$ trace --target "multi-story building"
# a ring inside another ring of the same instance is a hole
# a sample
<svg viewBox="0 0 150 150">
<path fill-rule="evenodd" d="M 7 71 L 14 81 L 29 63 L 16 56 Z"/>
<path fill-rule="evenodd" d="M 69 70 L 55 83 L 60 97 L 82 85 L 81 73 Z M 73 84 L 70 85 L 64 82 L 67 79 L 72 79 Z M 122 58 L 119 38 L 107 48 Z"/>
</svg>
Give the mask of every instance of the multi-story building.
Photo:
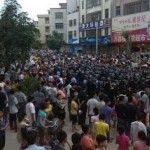
<svg viewBox="0 0 150 150">
<path fill-rule="evenodd" d="M 128 34 L 131 40 L 132 46 L 132 50 L 136 49 L 150 49 L 150 44 L 149 46 L 150 38 L 150 0 L 113 0 L 112 7 L 112 17 L 113 15 L 112 22 L 112 27 L 111 42 L 115 44 L 119 47 L 121 47 L 125 41 L 125 38 L 121 35 L 124 35 L 121 33 L 125 33 Z"/>
<path fill-rule="evenodd" d="M 69 49 L 72 54 L 74 54 L 78 52 L 83 50 L 81 46 L 79 44 L 79 0 L 67 0 L 67 44 L 69 45 Z"/>
<path fill-rule="evenodd" d="M 150 0 L 113 0 L 113 7 L 112 12 L 113 16 L 111 17 L 121 16 L 133 14 L 142 12 L 149 11 L 150 5 Z"/>
<path fill-rule="evenodd" d="M 80 44 L 82 44 L 87 51 L 89 49 L 93 51 L 94 51 L 96 48 L 98 53 L 98 49 L 99 45 L 108 45 L 110 42 L 110 29 L 111 21 L 110 23 L 111 13 L 111 0 L 80 0 Z"/>
<path fill-rule="evenodd" d="M 38 20 L 38 28 L 40 32 L 41 35 L 40 40 L 44 45 L 46 43 L 46 39 L 49 37 L 47 36 L 53 33 L 53 31 L 57 31 L 62 37 L 65 42 L 66 42 L 67 38 L 67 28 L 66 24 L 67 20 L 67 4 L 65 3 L 61 3 L 59 4 L 60 8 L 50 8 L 52 9 L 48 10 L 48 14 L 38 15 L 37 14 Z"/>
<path fill-rule="evenodd" d="M 40 40 L 42 44 L 45 44 L 46 42 L 46 40 L 48 36 L 50 33 L 50 19 L 49 14 L 42 14 L 44 15 L 40 15 L 36 16 L 38 17 L 38 23 L 37 28 L 39 29 L 40 33 Z"/>
<path fill-rule="evenodd" d="M 54 33 L 53 32 L 53 31 L 57 31 L 62 37 L 65 42 L 67 42 L 67 24 L 66 26 L 67 18 L 67 4 L 65 3 L 60 3 L 59 6 L 60 4 L 60 8 L 51 8 L 49 12 L 50 18 L 50 34 Z"/>
</svg>

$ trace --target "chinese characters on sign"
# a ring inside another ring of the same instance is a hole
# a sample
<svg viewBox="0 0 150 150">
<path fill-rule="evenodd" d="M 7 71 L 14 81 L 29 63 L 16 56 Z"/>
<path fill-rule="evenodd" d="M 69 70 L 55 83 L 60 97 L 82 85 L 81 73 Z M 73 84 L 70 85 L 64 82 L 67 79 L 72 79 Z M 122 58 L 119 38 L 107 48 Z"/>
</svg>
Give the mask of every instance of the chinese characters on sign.
<svg viewBox="0 0 150 150">
<path fill-rule="evenodd" d="M 144 12 L 130 15 L 118 17 L 112 19 L 112 28 L 111 39 L 112 43 L 116 43 L 123 42 L 126 40 L 121 36 L 121 34 L 123 31 L 127 31 L 129 34 L 131 38 L 132 42 L 150 42 L 150 11 L 146 11 L 148 12 Z"/>
<path fill-rule="evenodd" d="M 110 27 L 111 23 L 111 20 L 109 19 L 104 19 L 106 20 L 102 20 L 93 22 L 83 23 L 80 25 L 80 29 L 83 30 L 94 29 L 98 27 L 99 28 L 103 28 Z"/>
<path fill-rule="evenodd" d="M 146 35 L 142 34 L 134 34 L 136 35 L 132 35 L 130 36 L 132 41 L 136 42 L 140 42 L 141 40 L 141 42 L 146 40 Z M 117 34 L 115 35 L 114 36 L 114 42 L 120 43 L 121 42 L 125 42 L 125 41 L 124 37 L 118 34 Z"/>
<path fill-rule="evenodd" d="M 128 18 L 123 19 L 119 19 L 118 21 L 118 18 L 114 19 L 114 23 L 119 23 L 121 26 L 122 24 L 125 30 L 129 30 L 136 29 L 140 27 L 140 23 L 145 23 L 146 21 L 146 15 L 138 15 L 136 16 L 132 16 Z"/>
<path fill-rule="evenodd" d="M 132 18 L 132 16 L 128 18 L 123 19 L 119 20 L 120 25 L 121 24 L 125 24 L 136 23 L 146 22 L 146 15 L 140 14 L 136 16 L 133 16 Z M 118 19 L 116 17 L 114 21 L 114 22 L 118 23 Z"/>
<path fill-rule="evenodd" d="M 139 28 L 140 25 L 138 24 L 134 24 L 130 25 L 124 25 L 124 29 L 126 30 L 133 29 L 133 30 L 137 28 Z"/>
</svg>

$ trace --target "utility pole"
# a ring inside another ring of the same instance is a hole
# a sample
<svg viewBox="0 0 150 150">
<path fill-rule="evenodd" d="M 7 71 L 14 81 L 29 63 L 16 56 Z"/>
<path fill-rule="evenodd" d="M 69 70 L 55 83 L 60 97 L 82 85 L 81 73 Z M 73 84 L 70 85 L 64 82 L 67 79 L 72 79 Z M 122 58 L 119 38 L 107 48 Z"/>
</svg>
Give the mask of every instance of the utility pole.
<svg viewBox="0 0 150 150">
<path fill-rule="evenodd" d="M 96 26 L 96 55 L 98 52 L 98 26 Z"/>
</svg>

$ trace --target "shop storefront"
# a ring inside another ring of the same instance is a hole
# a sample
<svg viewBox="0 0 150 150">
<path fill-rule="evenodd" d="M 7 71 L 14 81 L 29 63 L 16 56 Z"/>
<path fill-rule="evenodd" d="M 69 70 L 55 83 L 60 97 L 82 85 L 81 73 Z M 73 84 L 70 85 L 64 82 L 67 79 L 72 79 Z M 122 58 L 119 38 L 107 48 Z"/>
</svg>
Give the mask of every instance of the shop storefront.
<svg viewBox="0 0 150 150">
<path fill-rule="evenodd" d="M 112 24 L 111 41 L 112 43 L 118 46 L 118 48 L 120 47 L 126 42 L 124 37 L 122 35 L 123 32 L 127 32 L 131 39 L 132 45 L 132 47 L 135 47 L 140 48 L 140 51 L 145 51 L 146 49 L 150 49 L 150 11 L 148 12 L 144 12 L 130 15 L 124 16 L 119 17 L 115 18 L 112 19 Z"/>
<path fill-rule="evenodd" d="M 80 24 L 80 32 L 84 32 L 86 36 L 79 39 L 80 46 L 81 45 L 82 45 L 84 49 L 84 51 L 89 52 L 95 53 L 96 51 L 96 44 L 98 44 L 98 51 L 99 53 L 102 49 L 107 48 L 107 47 L 110 43 L 111 42 L 110 37 L 110 32 L 111 20 L 109 17 L 108 19 L 104 19 L 97 21 L 84 23 Z M 106 30 L 107 32 L 107 33 L 105 32 Z"/>
<path fill-rule="evenodd" d="M 72 56 L 77 55 L 75 54 L 83 53 L 83 46 L 79 44 L 79 39 L 77 38 L 69 38 L 68 41 L 69 51 L 71 55 Z"/>
</svg>

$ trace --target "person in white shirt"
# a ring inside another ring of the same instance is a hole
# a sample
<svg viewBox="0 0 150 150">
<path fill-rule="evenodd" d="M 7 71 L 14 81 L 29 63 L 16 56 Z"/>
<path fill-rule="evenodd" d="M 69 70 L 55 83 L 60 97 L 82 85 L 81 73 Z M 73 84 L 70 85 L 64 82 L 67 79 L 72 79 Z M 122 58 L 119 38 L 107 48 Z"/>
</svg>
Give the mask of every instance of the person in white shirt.
<svg viewBox="0 0 150 150">
<path fill-rule="evenodd" d="M 23 72 L 20 72 L 20 74 L 18 76 L 19 81 L 23 80 L 24 79 L 24 75 Z"/>
<path fill-rule="evenodd" d="M 35 124 L 35 107 L 33 103 L 33 97 L 31 96 L 29 97 L 28 98 L 28 103 L 26 105 L 26 113 L 27 117 L 32 125 L 34 126 Z"/>
<path fill-rule="evenodd" d="M 144 131 L 147 136 L 147 131 L 146 127 L 141 121 L 143 117 L 143 114 L 142 113 L 138 113 L 137 116 L 137 121 L 135 121 L 131 123 L 130 134 L 131 142 L 134 143 L 138 138 L 138 132 L 140 131 Z"/>
<path fill-rule="evenodd" d="M 91 121 L 91 118 L 94 114 L 93 110 L 96 106 L 98 109 L 98 101 L 94 98 L 96 94 L 96 92 L 93 92 L 92 97 L 92 98 L 88 100 L 87 105 L 88 111 L 89 121 L 89 125 Z"/>
</svg>

